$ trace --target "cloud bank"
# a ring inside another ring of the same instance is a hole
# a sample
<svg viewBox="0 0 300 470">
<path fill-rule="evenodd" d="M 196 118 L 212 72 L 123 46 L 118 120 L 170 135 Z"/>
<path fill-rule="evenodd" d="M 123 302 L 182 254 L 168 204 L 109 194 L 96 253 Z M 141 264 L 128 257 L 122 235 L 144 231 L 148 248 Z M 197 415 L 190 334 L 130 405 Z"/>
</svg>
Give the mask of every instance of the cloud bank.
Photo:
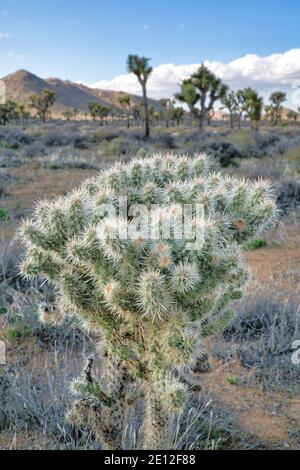
<svg viewBox="0 0 300 470">
<path fill-rule="evenodd" d="M 300 87 L 300 48 L 296 49 L 292 49 L 284 53 L 275 53 L 264 57 L 254 54 L 250 54 L 227 63 L 215 61 L 204 61 L 205 65 L 234 90 L 248 86 L 250 86 L 261 92 L 265 97 L 273 91 L 279 89 L 287 92 L 288 96 L 288 104 L 293 107 L 300 106 L 300 103 L 295 102 L 295 87 Z M 148 92 L 150 97 L 158 99 L 164 97 L 172 97 L 179 89 L 181 81 L 189 77 L 201 64 L 197 64 L 182 65 L 166 64 L 155 67 L 148 84 Z M 140 94 L 141 90 L 136 78 L 133 74 L 125 74 L 114 77 L 112 80 L 102 80 L 89 86 L 100 89 L 113 90 L 121 90 L 129 93 Z"/>
</svg>

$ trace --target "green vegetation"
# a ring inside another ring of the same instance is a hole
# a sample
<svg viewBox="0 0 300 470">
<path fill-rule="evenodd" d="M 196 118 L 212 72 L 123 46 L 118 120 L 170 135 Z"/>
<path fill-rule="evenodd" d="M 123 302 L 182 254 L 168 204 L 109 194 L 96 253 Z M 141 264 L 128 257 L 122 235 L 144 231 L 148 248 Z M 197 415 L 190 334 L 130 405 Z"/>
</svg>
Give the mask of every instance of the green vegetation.
<svg viewBox="0 0 300 470">
<path fill-rule="evenodd" d="M 97 118 L 99 118 L 102 125 L 104 119 L 109 113 L 109 109 L 106 107 L 94 102 L 91 102 L 89 105 L 89 110 L 92 117 L 93 121 L 96 121 Z"/>
<path fill-rule="evenodd" d="M 267 243 L 265 239 L 259 238 L 260 239 L 255 239 L 250 242 L 246 245 L 246 249 L 250 250 L 254 250 L 253 251 L 267 246 Z"/>
<path fill-rule="evenodd" d="M 281 91 L 277 91 L 272 93 L 269 99 L 270 103 L 270 105 L 266 106 L 266 111 L 269 118 L 272 124 L 276 126 L 282 123 L 282 112 L 283 110 L 282 105 L 286 100 L 286 93 L 280 92 Z M 295 119 L 294 114 L 291 119 Z"/>
<path fill-rule="evenodd" d="M 181 102 L 186 102 L 194 117 L 198 117 L 200 129 L 203 131 L 205 122 L 207 120 L 210 113 L 213 109 L 215 102 L 223 98 L 229 88 L 220 81 L 207 67 L 202 64 L 197 71 L 197 72 L 192 75 L 191 78 L 183 82 L 181 93 L 177 97 Z M 200 106 L 200 112 L 196 111 L 195 105 L 199 102 Z"/>
<path fill-rule="evenodd" d="M 30 98 L 30 104 L 32 108 L 36 110 L 37 115 L 42 121 L 44 123 L 46 122 L 50 112 L 51 107 L 54 105 L 56 97 L 55 93 L 46 89 L 39 94 L 33 95 Z"/>
<path fill-rule="evenodd" d="M 9 211 L 5 210 L 7 209 L 0 208 L 0 221 L 3 220 L 8 220 L 10 216 Z"/>
</svg>

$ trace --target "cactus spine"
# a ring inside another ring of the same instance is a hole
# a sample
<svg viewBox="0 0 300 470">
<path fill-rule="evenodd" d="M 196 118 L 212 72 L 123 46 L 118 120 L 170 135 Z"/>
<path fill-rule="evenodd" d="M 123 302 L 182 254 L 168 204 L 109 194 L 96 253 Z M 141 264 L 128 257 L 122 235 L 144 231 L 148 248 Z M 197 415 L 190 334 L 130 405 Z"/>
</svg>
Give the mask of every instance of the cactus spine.
<svg viewBox="0 0 300 470">
<path fill-rule="evenodd" d="M 20 271 L 29 278 L 39 276 L 46 279 L 55 287 L 57 298 L 53 311 L 42 317 L 54 322 L 62 321 L 65 315 L 76 314 L 85 328 L 100 335 L 99 352 L 103 366 L 103 378 L 98 382 L 92 377 L 90 362 L 82 376 L 71 385 L 77 397 L 68 418 L 79 426 L 89 424 L 105 448 L 121 449 L 123 445 L 125 422 L 130 409 L 140 401 L 144 402 L 144 447 L 160 449 L 164 447 L 167 427 L 186 404 L 189 393 L 189 386 L 181 380 L 181 370 L 196 367 L 200 354 L 201 337 L 224 329 L 232 317 L 226 306 L 233 300 L 240 298 L 247 275 L 242 256 L 242 244 L 269 227 L 276 221 L 276 205 L 268 183 L 261 181 L 252 183 L 210 172 L 207 158 L 203 154 L 193 157 L 166 155 L 157 155 L 150 158 L 134 160 L 128 164 L 118 164 L 87 181 L 77 190 L 63 198 L 38 203 L 31 219 L 21 225 L 20 234 L 27 251 Z M 178 204 L 201 204 L 204 209 L 204 236 L 202 249 L 187 250 L 188 239 L 164 238 L 149 239 L 143 232 L 130 239 L 122 236 L 122 229 L 131 224 L 134 216 L 120 210 L 119 197 L 126 197 L 128 206 L 135 204 L 156 207 L 152 214 L 158 225 L 170 214 L 176 214 L 171 232 L 175 229 Z M 108 205 L 116 210 L 113 216 L 104 210 Z"/>
</svg>

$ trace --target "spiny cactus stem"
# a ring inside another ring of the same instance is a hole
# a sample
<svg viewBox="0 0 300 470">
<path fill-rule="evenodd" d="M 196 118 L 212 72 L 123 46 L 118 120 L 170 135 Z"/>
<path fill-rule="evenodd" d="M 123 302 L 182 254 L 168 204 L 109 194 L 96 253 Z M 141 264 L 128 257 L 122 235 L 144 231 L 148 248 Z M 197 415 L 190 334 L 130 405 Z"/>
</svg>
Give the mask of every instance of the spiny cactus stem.
<svg viewBox="0 0 300 470">
<path fill-rule="evenodd" d="M 92 374 L 92 369 L 94 361 L 94 360 L 93 356 L 90 356 L 87 361 L 86 368 L 85 366 L 84 373 L 85 379 L 87 383 L 92 384 L 93 384 L 94 380 Z"/>
<path fill-rule="evenodd" d="M 55 312 L 40 308 L 43 321 L 63 321 L 64 316 L 76 314 L 84 327 L 101 338 L 100 358 L 103 372 L 100 384 L 92 374 L 93 358 L 89 358 L 83 373 L 74 386 L 80 398 L 74 405 L 73 421 L 82 426 L 90 425 L 103 447 L 121 449 L 130 405 L 134 408 L 138 397 L 145 409 L 145 446 L 163 449 L 167 427 L 173 424 L 170 419 L 182 411 L 188 401 L 190 389 L 180 379 L 183 369 L 201 371 L 199 365 L 201 338 L 224 330 L 232 319 L 229 303 L 240 298 L 247 276 L 242 250 L 244 244 L 258 233 L 270 227 L 276 220 L 277 208 L 268 184 L 259 180 L 256 184 L 209 171 L 209 160 L 203 155 L 196 155 L 192 158 L 170 154 L 135 160 L 126 164 L 118 164 L 83 184 L 81 188 L 55 202 L 44 202 L 37 208 L 32 219 L 23 223 L 20 232 L 27 255 L 21 266 L 21 273 L 31 279 L 39 276 L 54 285 L 57 295 Z M 173 216 L 172 236 L 167 237 L 162 232 L 153 240 L 141 233 L 137 240 L 122 236 L 135 221 L 133 217 L 128 218 L 132 204 L 142 205 L 156 226 L 161 226 Z M 190 205 L 196 215 L 199 204 L 203 209 L 203 245 L 192 242 L 183 229 L 182 238 L 175 236 L 179 214 L 178 205 L 183 209 L 182 203 Z M 120 206 L 120 199 L 129 201 L 125 215 Z M 109 205 L 112 210 L 103 212 L 101 204 Z"/>
</svg>

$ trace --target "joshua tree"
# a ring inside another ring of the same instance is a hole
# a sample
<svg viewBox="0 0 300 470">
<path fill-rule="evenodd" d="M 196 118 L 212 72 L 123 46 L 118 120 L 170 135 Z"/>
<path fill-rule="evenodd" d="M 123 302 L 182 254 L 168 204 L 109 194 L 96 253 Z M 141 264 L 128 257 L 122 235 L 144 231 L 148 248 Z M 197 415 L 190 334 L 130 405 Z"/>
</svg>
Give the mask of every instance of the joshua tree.
<svg viewBox="0 0 300 470">
<path fill-rule="evenodd" d="M 176 121 L 178 126 L 180 125 L 181 121 L 183 118 L 185 114 L 185 112 L 183 108 L 181 107 L 176 107 L 172 109 L 171 116 L 173 121 Z"/>
<path fill-rule="evenodd" d="M 137 78 L 142 88 L 143 98 L 144 111 L 145 123 L 145 138 L 149 138 L 150 134 L 149 114 L 147 92 L 147 82 L 153 70 L 149 63 L 150 59 L 144 57 L 140 57 L 136 55 L 129 55 L 127 61 L 128 71 L 134 74 Z"/>
<path fill-rule="evenodd" d="M 72 113 L 74 120 L 78 120 L 77 119 L 79 113 L 79 110 L 76 108 L 74 108 L 72 112 Z"/>
<path fill-rule="evenodd" d="M 119 103 L 124 110 L 125 108 L 127 120 L 127 127 L 129 130 L 130 126 L 130 117 L 132 104 L 131 97 L 128 95 L 123 95 L 118 98 Z"/>
<path fill-rule="evenodd" d="M 282 105 L 286 100 L 286 93 L 278 91 L 273 93 L 272 93 L 269 99 L 270 103 L 270 106 L 273 112 L 274 124 L 276 126 L 280 124 L 281 122 L 282 108 L 283 110 Z"/>
<path fill-rule="evenodd" d="M 94 122 L 95 122 L 97 117 L 98 117 L 99 113 L 99 104 L 94 102 L 90 102 L 88 106 L 89 107 L 89 111 Z"/>
<path fill-rule="evenodd" d="M 242 90 L 238 90 L 236 93 L 236 110 L 238 117 L 238 127 L 241 128 L 241 123 L 244 111 L 244 101 L 243 92 Z"/>
<path fill-rule="evenodd" d="M 0 124 L 1 126 L 5 126 L 10 122 L 18 118 L 18 104 L 12 101 L 8 101 L 4 104 L 0 104 Z"/>
<path fill-rule="evenodd" d="M 234 116 L 238 108 L 237 103 L 237 99 L 235 94 L 233 91 L 229 92 L 221 98 L 221 102 L 224 106 L 223 109 L 225 108 L 229 111 L 230 115 L 230 119 L 231 129 L 235 128 L 234 127 Z"/>
<path fill-rule="evenodd" d="M 56 97 L 56 96 L 55 92 L 50 91 L 46 89 L 45 89 L 39 94 L 33 95 L 30 97 L 30 101 L 31 107 L 35 109 L 42 122 L 45 123 L 49 114 L 50 110 L 50 108 L 54 105 Z"/>
<path fill-rule="evenodd" d="M 90 113 L 94 122 L 98 118 L 99 118 L 102 126 L 103 123 L 103 119 L 108 115 L 109 111 L 109 110 L 107 107 L 103 106 L 102 105 L 95 102 L 91 102 L 88 106 L 89 106 Z"/>
<path fill-rule="evenodd" d="M 149 114 L 150 122 L 153 126 L 154 125 L 159 121 L 159 114 L 156 110 L 154 106 L 150 106 L 149 109 Z"/>
<path fill-rule="evenodd" d="M 172 112 L 173 104 L 172 100 L 168 99 L 169 98 L 165 98 L 160 100 L 160 103 L 164 110 L 165 120 L 167 129 L 168 128 L 169 128 L 170 123 L 170 119 Z"/>
<path fill-rule="evenodd" d="M 213 109 L 215 102 L 223 98 L 226 94 L 228 87 L 221 82 L 207 67 L 202 64 L 196 73 L 192 74 L 191 81 L 198 93 L 200 104 L 200 108 L 199 121 L 200 129 L 203 130 L 205 121 L 208 115 Z"/>
<path fill-rule="evenodd" d="M 195 87 L 191 81 L 192 80 L 185 80 L 181 85 L 181 92 L 175 95 L 176 99 L 181 102 L 186 103 L 193 118 L 194 119 L 198 119 L 199 115 L 199 111 L 196 107 L 196 105 L 199 99 L 199 95 Z"/>
<path fill-rule="evenodd" d="M 26 109 L 26 108 L 25 104 L 21 103 L 18 103 L 17 108 L 17 112 L 19 116 L 21 123 L 23 131 L 24 129 L 25 131 L 26 124 L 26 120 L 29 118 L 30 114 Z"/>
<path fill-rule="evenodd" d="M 266 120 L 272 124 L 273 122 L 274 124 L 274 111 L 272 107 L 273 106 L 267 105 L 265 107 L 265 116 Z"/>
<path fill-rule="evenodd" d="M 61 114 L 65 117 L 65 119 L 68 121 L 70 121 L 72 117 L 72 112 L 69 110 L 66 111 Z"/>
<path fill-rule="evenodd" d="M 132 109 L 133 117 L 135 123 L 138 123 L 141 119 L 141 112 L 138 105 L 136 104 L 135 104 Z"/>
<path fill-rule="evenodd" d="M 90 427 L 104 448 L 122 449 L 127 420 L 132 420 L 132 412 L 143 412 L 143 440 L 137 444 L 147 449 L 164 449 L 173 445 L 166 443 L 166 436 L 178 414 L 187 406 L 191 386 L 183 374 L 186 369 L 198 371 L 201 364 L 201 338 L 224 330 L 235 313 L 227 307 L 232 300 L 240 298 L 247 276 L 242 253 L 243 244 L 272 225 L 275 220 L 277 208 L 267 182 L 259 181 L 250 183 L 209 171 L 207 159 L 202 155 L 191 158 L 169 155 L 159 155 L 152 158 L 116 165 L 84 183 L 79 189 L 54 201 L 37 203 L 33 217 L 22 224 L 20 234 L 26 249 L 26 256 L 21 265 L 21 272 L 29 279 L 39 276 L 52 284 L 57 297 L 54 305 L 41 305 L 40 312 L 42 320 L 52 323 L 62 322 L 66 315 L 76 315 L 86 329 L 100 336 L 99 352 L 103 369 L 99 381 L 92 374 L 92 358 L 81 377 L 73 383 L 72 388 L 77 398 L 68 416 L 69 420 L 78 427 Z M 190 230 L 180 231 L 182 203 L 194 208 L 184 219 Z M 147 224 L 149 214 L 151 233 Z M 124 208 L 124 195 L 128 199 Z"/>
<path fill-rule="evenodd" d="M 257 91 L 250 88 L 247 88 L 241 91 L 240 90 L 241 98 L 243 101 L 243 109 L 249 118 L 251 122 L 251 128 L 257 133 L 259 130 L 259 125 L 262 117 L 263 105 L 263 98 L 259 96 Z"/>
<path fill-rule="evenodd" d="M 298 117 L 298 113 L 292 110 L 290 110 L 287 114 L 288 119 L 293 120 L 295 122 L 297 122 Z"/>
</svg>

